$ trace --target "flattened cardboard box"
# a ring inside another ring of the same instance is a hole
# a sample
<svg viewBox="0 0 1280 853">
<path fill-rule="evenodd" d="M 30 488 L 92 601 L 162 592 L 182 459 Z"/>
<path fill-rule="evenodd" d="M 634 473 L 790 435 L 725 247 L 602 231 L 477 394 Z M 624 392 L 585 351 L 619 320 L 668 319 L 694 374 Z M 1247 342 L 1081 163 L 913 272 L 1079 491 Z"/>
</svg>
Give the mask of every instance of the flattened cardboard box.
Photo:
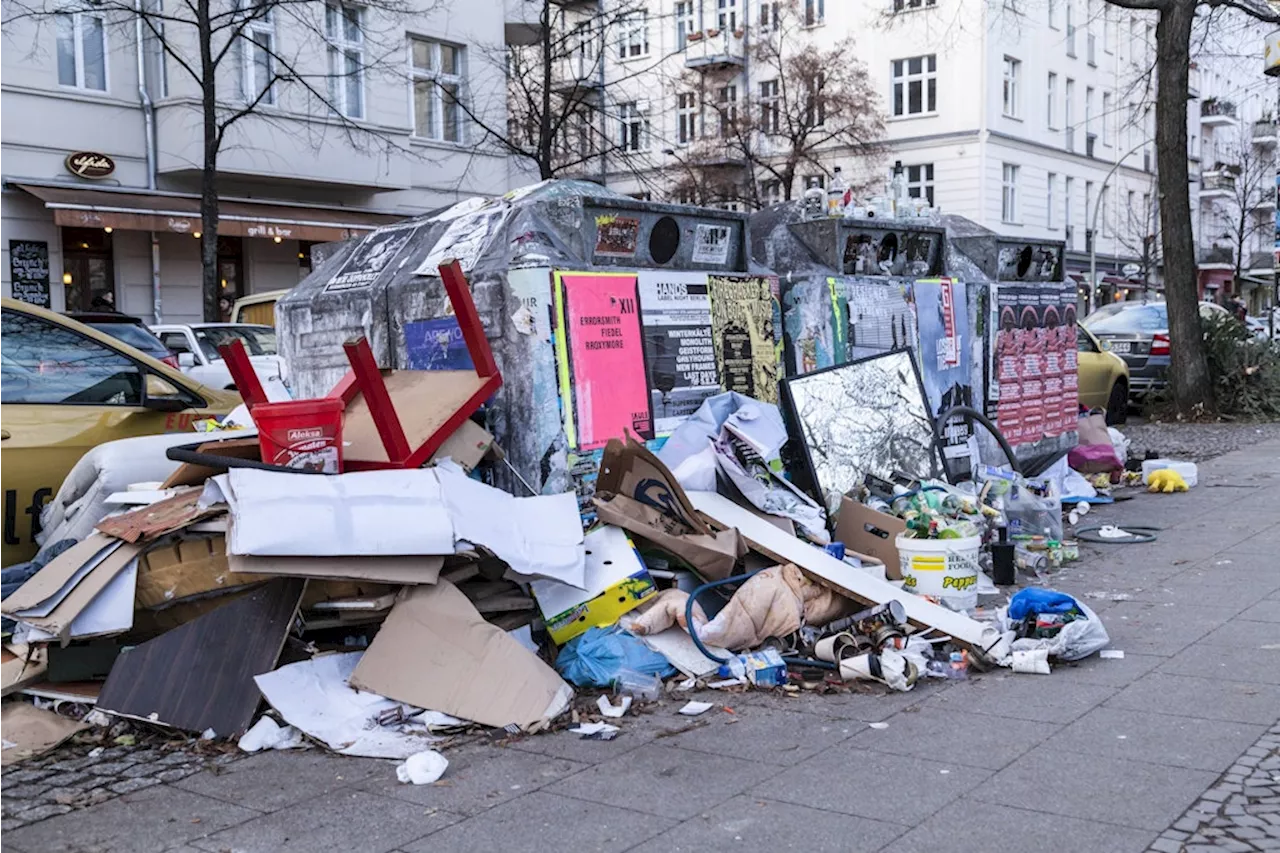
<svg viewBox="0 0 1280 853">
<path fill-rule="evenodd" d="M 136 595 L 136 605 L 141 608 L 158 607 L 209 593 L 227 591 L 271 579 L 269 576 L 231 571 L 227 560 L 225 536 L 183 538 L 151 549 L 140 558 Z"/>
<path fill-rule="evenodd" d="M 900 558 L 895 542 L 897 534 L 906 530 L 906 523 L 902 519 L 879 511 L 847 497 L 843 497 L 834 532 L 834 538 L 844 543 L 848 550 L 871 556 L 885 565 L 887 577 L 892 580 L 902 579 Z"/>
</svg>

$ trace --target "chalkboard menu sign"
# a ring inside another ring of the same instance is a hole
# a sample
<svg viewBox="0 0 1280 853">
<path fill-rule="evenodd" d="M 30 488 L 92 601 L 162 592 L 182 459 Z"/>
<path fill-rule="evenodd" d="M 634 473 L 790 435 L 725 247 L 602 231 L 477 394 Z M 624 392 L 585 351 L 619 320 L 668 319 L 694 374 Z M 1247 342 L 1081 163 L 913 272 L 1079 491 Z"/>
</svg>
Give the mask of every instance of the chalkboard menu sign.
<svg viewBox="0 0 1280 853">
<path fill-rule="evenodd" d="M 48 244 L 43 241 L 9 240 L 9 250 L 12 298 L 46 308 L 51 308 Z"/>
</svg>

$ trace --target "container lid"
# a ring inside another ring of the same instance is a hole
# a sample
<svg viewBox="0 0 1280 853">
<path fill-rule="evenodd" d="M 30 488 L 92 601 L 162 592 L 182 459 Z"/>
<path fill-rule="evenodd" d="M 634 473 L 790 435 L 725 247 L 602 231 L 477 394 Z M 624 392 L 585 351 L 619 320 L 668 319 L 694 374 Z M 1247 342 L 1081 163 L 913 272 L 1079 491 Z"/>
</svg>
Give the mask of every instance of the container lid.
<svg viewBox="0 0 1280 853">
<path fill-rule="evenodd" d="M 250 414 L 256 420 L 260 414 L 269 417 L 282 417 L 340 413 L 346 408 L 341 399 L 334 397 L 323 397 L 319 398 L 265 403 L 251 407 Z"/>
</svg>

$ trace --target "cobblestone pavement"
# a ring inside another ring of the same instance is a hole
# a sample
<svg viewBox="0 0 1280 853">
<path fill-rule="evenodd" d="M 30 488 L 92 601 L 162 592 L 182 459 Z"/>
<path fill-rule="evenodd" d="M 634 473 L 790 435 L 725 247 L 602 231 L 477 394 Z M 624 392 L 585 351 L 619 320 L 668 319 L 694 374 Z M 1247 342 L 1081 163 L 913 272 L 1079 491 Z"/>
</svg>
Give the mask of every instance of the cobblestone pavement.
<svg viewBox="0 0 1280 853">
<path fill-rule="evenodd" d="M 1241 756 L 1213 787 L 1179 820 L 1148 848 L 1153 853 L 1207 853 L 1280 850 L 1280 725 L 1276 725 Z"/>
<path fill-rule="evenodd" d="M 952 853 L 1044 848 L 1053 838 L 1090 853 L 1192 852 L 1202 835 L 1217 850 L 1272 850 L 1276 812 L 1276 749 L 1280 732 L 1280 440 L 1271 440 L 1201 463 L 1199 486 L 1184 495 L 1135 495 L 1132 501 L 1094 508 L 1089 522 L 1157 526 L 1158 542 L 1132 546 L 1082 546 L 1083 559 L 1050 577 L 1052 586 L 1082 597 L 1097 611 L 1122 659 L 1091 658 L 1038 677 L 998 671 L 956 682 L 928 681 L 907 694 L 703 693 L 717 707 L 694 720 L 677 715 L 684 697 L 624 717 L 614 742 L 585 741 L 564 731 L 499 744 L 481 740 L 448 750 L 449 770 L 435 786 L 398 784 L 392 762 L 334 756 L 319 749 L 236 758 L 202 754 L 209 746 L 196 743 L 170 754 L 165 743 L 103 754 L 81 766 L 87 744 L 6 771 L 1 778 L 5 853 L 225 853 L 285 853 L 356 849 L 363 853 L 421 853 L 425 851 L 667 851 L 776 850 Z"/>
<path fill-rule="evenodd" d="M 1131 441 L 1130 453 L 1142 458 L 1147 450 L 1169 457 L 1201 461 L 1280 437 L 1280 423 L 1217 423 L 1195 424 L 1150 422 L 1134 417 L 1126 424 L 1118 427 Z"/>
</svg>

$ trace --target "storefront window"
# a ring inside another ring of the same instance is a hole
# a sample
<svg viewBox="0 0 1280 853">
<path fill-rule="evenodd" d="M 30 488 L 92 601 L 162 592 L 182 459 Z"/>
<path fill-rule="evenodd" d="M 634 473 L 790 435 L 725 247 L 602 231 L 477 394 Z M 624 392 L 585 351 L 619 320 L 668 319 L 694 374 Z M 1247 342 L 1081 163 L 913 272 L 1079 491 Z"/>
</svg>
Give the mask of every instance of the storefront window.
<svg viewBox="0 0 1280 853">
<path fill-rule="evenodd" d="M 112 235 L 101 229 L 64 228 L 62 234 L 65 299 L 65 310 L 69 312 L 117 311 L 114 281 Z"/>
<path fill-rule="evenodd" d="M 217 263 L 219 275 L 219 320 L 226 323 L 230 320 L 232 308 L 236 300 L 247 292 L 244 279 L 243 244 L 242 238 L 219 236 L 218 245 Z"/>
</svg>

